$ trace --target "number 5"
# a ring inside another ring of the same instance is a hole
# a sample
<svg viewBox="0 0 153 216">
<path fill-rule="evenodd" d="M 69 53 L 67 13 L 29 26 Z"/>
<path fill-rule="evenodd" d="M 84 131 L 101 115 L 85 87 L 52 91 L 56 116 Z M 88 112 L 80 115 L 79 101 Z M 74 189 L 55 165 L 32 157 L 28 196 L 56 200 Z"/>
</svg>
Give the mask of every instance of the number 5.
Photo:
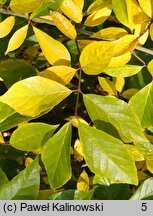
<svg viewBox="0 0 153 216">
<path fill-rule="evenodd" d="M 142 211 L 146 211 L 147 209 L 147 203 L 142 203 L 141 205 L 141 209 Z"/>
</svg>

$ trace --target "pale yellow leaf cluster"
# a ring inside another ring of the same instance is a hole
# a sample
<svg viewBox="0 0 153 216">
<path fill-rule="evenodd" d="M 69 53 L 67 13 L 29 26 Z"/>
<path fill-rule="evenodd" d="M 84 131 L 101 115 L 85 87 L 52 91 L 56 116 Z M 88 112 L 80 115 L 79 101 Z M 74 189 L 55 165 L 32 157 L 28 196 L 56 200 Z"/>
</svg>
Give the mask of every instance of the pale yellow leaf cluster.
<svg viewBox="0 0 153 216">
<path fill-rule="evenodd" d="M 15 20 L 14 16 L 10 16 L 8 17 L 0 23 L 0 38 L 2 38 L 8 35 L 11 31 L 14 26 L 15 22 Z"/>
<path fill-rule="evenodd" d="M 77 190 L 84 191 L 88 191 L 89 189 L 89 183 L 90 183 L 88 175 L 86 171 L 84 170 L 83 170 L 78 179 L 77 184 Z"/>
<path fill-rule="evenodd" d="M 60 8 L 64 14 L 72 20 L 77 23 L 80 23 L 81 22 L 83 17 L 82 13 L 82 9 L 72 0 L 63 0 L 63 2 Z"/>
<path fill-rule="evenodd" d="M 42 72 L 41 71 L 41 76 L 55 81 L 64 85 L 68 84 L 74 76 L 76 72 L 76 69 L 72 68 L 73 67 L 63 66 L 53 66 L 48 68 Z"/>
<path fill-rule="evenodd" d="M 16 31 L 10 39 L 9 42 L 7 49 L 5 54 L 7 54 L 7 53 L 16 49 L 20 47 L 26 38 L 28 29 L 28 25 L 26 25 Z"/>
<path fill-rule="evenodd" d="M 35 76 L 17 82 L 11 86 L 5 94 L 0 97 L 0 101 L 7 104 L 17 111 L 19 113 L 26 116 L 35 117 L 47 112 L 50 110 L 68 96 L 71 92 L 69 89 L 62 85 L 54 81 L 53 81 L 39 76 Z"/>
<path fill-rule="evenodd" d="M 54 23 L 59 30 L 65 35 L 70 38 L 70 39 L 75 40 L 77 35 L 76 31 L 74 27 L 71 23 L 66 17 L 59 13 L 55 11 L 51 11 L 50 13 Z"/>
<path fill-rule="evenodd" d="M 71 58 L 69 53 L 65 46 L 60 42 L 54 39 L 50 36 L 44 32 L 35 27 L 33 27 L 33 29 L 34 31 L 41 48 L 44 55 L 50 64 L 55 65 L 70 65 Z"/>
<path fill-rule="evenodd" d="M 111 14 L 112 10 L 112 6 L 111 1 L 101 0 L 97 0 L 93 2 L 89 7 L 87 11 L 87 12 L 89 15 L 85 21 L 85 23 L 84 24 L 88 26 L 95 26 L 100 24 L 107 20 L 107 19 Z"/>
</svg>

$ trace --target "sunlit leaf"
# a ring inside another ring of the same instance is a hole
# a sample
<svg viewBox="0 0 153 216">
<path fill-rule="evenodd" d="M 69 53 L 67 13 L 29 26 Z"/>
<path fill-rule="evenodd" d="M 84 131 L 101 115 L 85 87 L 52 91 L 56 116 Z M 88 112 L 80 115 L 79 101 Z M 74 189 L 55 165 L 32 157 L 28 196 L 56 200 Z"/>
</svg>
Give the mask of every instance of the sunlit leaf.
<svg viewBox="0 0 153 216">
<path fill-rule="evenodd" d="M 110 15 L 112 11 L 112 6 L 111 1 L 103 1 L 105 2 L 101 1 L 98 0 L 96 1 L 91 4 L 87 12 L 90 13 L 92 13 L 86 18 L 88 19 L 86 19 L 84 24 L 88 26 L 95 26 L 100 24 L 104 22 Z M 97 1 L 98 2 L 98 4 L 96 5 Z M 91 6 L 94 5 L 93 7 Z"/>
<path fill-rule="evenodd" d="M 124 98 L 129 100 L 131 97 L 139 91 L 139 89 L 133 88 L 125 90 L 122 94 L 122 98 L 123 96 Z"/>
<path fill-rule="evenodd" d="M 126 144 L 127 149 L 129 150 L 130 154 L 134 160 L 135 161 L 144 161 L 145 159 L 141 153 L 140 153 L 136 147 L 136 146 L 128 144 Z"/>
<path fill-rule="evenodd" d="M 140 120 L 141 124 L 143 128 L 151 126 L 153 126 L 153 82 L 151 82 L 151 83 L 147 85 L 137 93 L 130 99 L 129 104 L 134 111 L 137 115 Z"/>
<path fill-rule="evenodd" d="M 73 0 L 73 1 L 77 6 L 78 4 L 78 6 L 82 11 L 84 4 L 84 0 Z"/>
<path fill-rule="evenodd" d="M 123 66 L 130 61 L 131 57 L 131 53 L 130 52 L 126 52 L 128 53 L 125 53 L 121 55 L 113 57 L 112 58 L 108 66 L 109 67 L 116 67 L 117 68 Z"/>
<path fill-rule="evenodd" d="M 138 0 L 139 3 L 144 12 L 150 17 L 152 17 L 153 15 L 153 2 L 151 0 L 147 0 L 143 1 L 144 0 Z"/>
<path fill-rule="evenodd" d="M 70 61 L 71 59 L 70 55 L 68 51 L 64 45 L 58 41 L 54 39 L 50 36 L 44 32 L 40 30 L 35 27 L 33 27 L 33 29 L 37 38 L 43 53 L 46 58 L 49 62 L 50 64 L 57 65 L 70 65 Z"/>
<path fill-rule="evenodd" d="M 153 60 L 152 60 L 148 63 L 147 67 L 150 73 L 153 75 Z"/>
<path fill-rule="evenodd" d="M 89 178 L 87 172 L 84 170 L 83 170 L 78 179 L 77 184 L 77 190 L 82 191 L 88 191 L 89 189 Z"/>
<path fill-rule="evenodd" d="M 125 29 L 117 27 L 107 27 L 109 28 L 105 28 L 95 33 L 91 36 L 91 38 L 95 38 L 105 40 L 115 40 L 120 38 L 128 34 L 128 33 Z"/>
<path fill-rule="evenodd" d="M 138 183 L 136 168 L 134 162 L 124 144 L 119 140 L 105 133 L 104 132 L 94 128 L 80 123 L 79 128 L 79 136 L 82 144 L 82 148 L 85 159 L 86 162 L 91 171 L 97 175 L 105 177 L 117 182 L 128 183 L 137 185 Z"/>
<path fill-rule="evenodd" d="M 80 57 L 80 63 L 83 70 L 86 74 L 95 75 L 99 74 L 100 73 L 107 67 L 113 55 L 114 45 L 112 42 L 107 42 L 104 41 L 100 42 L 94 42 L 86 46 L 83 50 Z"/>
<path fill-rule="evenodd" d="M 41 76 L 55 81 L 64 85 L 68 84 L 74 76 L 76 72 L 76 69 L 72 68 L 73 67 L 63 66 L 53 66 L 48 68 L 42 72 L 41 71 Z"/>
<path fill-rule="evenodd" d="M 78 162 L 79 160 L 79 162 L 83 160 L 83 154 L 81 146 L 81 143 L 79 139 L 76 139 L 75 143 L 74 144 L 74 157 Z"/>
<path fill-rule="evenodd" d="M 152 173 L 153 173 L 153 160 L 146 160 L 146 165 L 148 170 Z"/>
<path fill-rule="evenodd" d="M 57 28 L 65 35 L 69 38 L 73 40 L 75 40 L 77 35 L 76 31 L 74 27 L 71 23 L 66 17 L 59 13 L 55 11 L 53 11 L 50 13 Z"/>
<path fill-rule="evenodd" d="M 141 70 L 143 67 L 144 66 L 134 65 L 127 65 L 129 64 L 125 65 L 118 67 L 120 66 L 116 67 L 108 67 L 103 70 L 103 72 L 104 72 L 109 75 L 115 77 L 121 76 L 124 77 L 128 77 L 136 74 L 141 71 Z"/>
<path fill-rule="evenodd" d="M 36 123 L 30 123 L 22 126 L 16 129 L 12 134 L 10 140 L 10 144 L 15 148 L 19 150 L 26 151 L 32 151 L 36 150 L 47 142 L 51 137 L 58 126 L 56 124 L 55 126 L 43 123 L 38 123 L 38 122 Z"/>
<path fill-rule="evenodd" d="M 5 55 L 6 54 L 9 52 L 19 48 L 21 46 L 25 39 L 26 38 L 28 29 L 28 25 L 25 26 L 17 30 L 10 39 L 9 42 Z"/>
<path fill-rule="evenodd" d="M 8 17 L 0 23 L 0 38 L 2 38 L 8 35 L 11 31 L 14 26 L 15 22 L 15 20 L 14 16 L 10 16 Z"/>
<path fill-rule="evenodd" d="M 60 8 L 65 15 L 74 21 L 74 22 L 79 23 L 82 21 L 82 11 L 80 7 L 72 0 L 63 0 L 63 2 Z"/>
<path fill-rule="evenodd" d="M 41 5 L 43 1 L 41 0 L 24 0 L 20 1 L 16 0 L 11 0 L 10 5 L 9 5 L 12 11 L 13 11 L 21 13 L 29 13 L 34 11 L 38 9 Z"/>
<path fill-rule="evenodd" d="M 118 76 L 118 77 L 113 78 L 113 82 L 117 91 L 120 92 L 122 92 L 123 88 L 124 88 L 125 80 L 122 76 Z"/>
<path fill-rule="evenodd" d="M 56 82 L 42 77 L 36 76 L 35 76 L 20 81 L 11 86 L 11 87 L 5 94 L 0 97 L 0 101 L 6 103 L 22 115 L 30 116 L 31 117 L 35 117 L 43 114 L 49 111 L 50 110 L 68 96 L 71 92 L 69 89 L 60 84 Z"/>
<path fill-rule="evenodd" d="M 38 195 L 40 183 L 40 176 L 39 171 L 38 156 L 31 164 L 12 179 L 9 183 L 5 184 L 3 188 L 0 191 L 0 199 L 3 200 L 29 200 L 36 199 Z"/>
<path fill-rule="evenodd" d="M 72 174 L 71 173 L 70 155 L 71 135 L 71 123 L 67 123 L 45 144 L 42 154 L 42 160 L 45 166 L 48 176 L 50 185 L 53 190 L 62 186 L 70 179 Z"/>
</svg>

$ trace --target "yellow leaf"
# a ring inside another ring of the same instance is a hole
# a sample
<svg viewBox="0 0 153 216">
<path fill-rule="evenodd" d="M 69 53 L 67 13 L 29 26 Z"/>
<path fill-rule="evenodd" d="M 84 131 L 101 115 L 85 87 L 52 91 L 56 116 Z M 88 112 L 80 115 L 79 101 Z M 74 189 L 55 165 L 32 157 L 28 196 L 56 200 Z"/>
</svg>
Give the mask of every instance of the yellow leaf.
<svg viewBox="0 0 153 216">
<path fill-rule="evenodd" d="M 1 144 L 5 143 L 2 133 L 0 133 L 0 144 Z"/>
<path fill-rule="evenodd" d="M 15 22 L 15 20 L 14 16 L 10 16 L 8 17 L 0 23 L 0 38 L 2 38 L 8 35 L 11 31 L 14 26 Z"/>
<path fill-rule="evenodd" d="M 153 15 L 153 4 L 152 0 L 138 0 L 139 3 L 143 11 L 150 17 L 152 17 Z"/>
<path fill-rule="evenodd" d="M 19 113 L 26 116 L 35 117 L 43 114 L 49 111 L 55 106 L 68 96 L 71 92 L 69 89 L 62 85 L 54 81 L 38 76 L 34 76 L 17 82 L 11 86 L 5 94 L 0 97 L 0 101 L 1 101 L 7 104 L 17 111 Z"/>
<path fill-rule="evenodd" d="M 53 11 L 52 10 L 51 15 L 53 19 L 53 21 L 56 26 L 62 33 L 68 37 L 73 40 L 75 40 L 77 35 L 76 31 L 74 27 L 68 19 L 61 14 L 55 11 Z"/>
<path fill-rule="evenodd" d="M 43 150 L 44 146 L 43 145 L 41 146 L 36 150 L 32 151 L 34 154 L 41 154 Z"/>
<path fill-rule="evenodd" d="M 72 0 L 63 0 L 63 2 L 60 8 L 65 15 L 74 21 L 74 22 L 79 23 L 82 21 L 82 11 L 76 3 Z"/>
<path fill-rule="evenodd" d="M 153 22 L 150 27 L 150 36 L 153 41 Z"/>
<path fill-rule="evenodd" d="M 129 100 L 131 97 L 139 91 L 139 89 L 132 88 L 127 90 L 126 90 L 122 93 L 122 97 L 124 97 L 124 98 Z"/>
<path fill-rule="evenodd" d="M 135 161 L 144 161 L 145 159 L 143 156 L 134 145 L 127 144 L 124 146 L 126 146 L 130 153 L 130 154 L 134 160 Z"/>
<path fill-rule="evenodd" d="M 40 7 L 41 7 L 42 4 L 44 0 L 20 0 L 22 1 L 15 0 L 11 0 L 10 5 L 9 5 L 12 11 L 18 12 L 21 13 L 28 13 L 32 12 L 36 10 Z"/>
<path fill-rule="evenodd" d="M 64 120 L 70 121 L 73 126 L 78 128 L 79 121 L 80 122 L 81 122 L 88 125 L 88 123 L 82 118 L 78 116 L 79 117 L 73 116 L 69 116 L 71 117 L 68 117 Z"/>
<path fill-rule="evenodd" d="M 125 29 L 117 27 L 107 27 L 109 28 L 105 28 L 95 33 L 90 37 L 92 38 L 96 38 L 104 40 L 116 40 L 128 34 L 128 33 Z"/>
<path fill-rule="evenodd" d="M 82 10 L 84 6 L 84 0 L 73 0 L 74 3 Z"/>
<path fill-rule="evenodd" d="M 83 154 L 80 140 L 78 139 L 76 139 L 74 146 L 74 157 L 77 161 L 81 162 L 83 159 Z"/>
<path fill-rule="evenodd" d="M 93 12 L 89 15 L 85 21 L 85 23 L 83 23 L 87 26 L 95 26 L 100 24 L 107 20 L 107 19 L 110 15 L 112 11 L 112 6 L 111 2 L 107 1 L 109 2 L 104 2 L 104 3 L 102 2 L 97 8 L 97 10 L 93 10 Z M 97 2 L 96 0 L 94 3 L 93 1 L 93 4 Z"/>
<path fill-rule="evenodd" d="M 77 190 L 84 191 L 88 191 L 89 189 L 89 178 L 87 172 L 84 170 L 83 170 L 78 179 L 77 184 Z"/>
<path fill-rule="evenodd" d="M 124 54 L 133 50 L 134 50 L 134 49 L 138 43 L 139 42 L 136 36 L 129 34 L 130 35 L 126 35 L 122 37 L 114 42 L 116 45 L 114 51 L 114 55 L 112 56 L 116 56 L 116 57 Z"/>
<path fill-rule="evenodd" d="M 128 23 L 128 27 L 132 29 L 134 29 L 135 25 L 134 21 L 135 17 L 136 16 L 137 16 L 139 11 L 139 7 L 136 0 L 126 0 L 127 10 Z"/>
<path fill-rule="evenodd" d="M 25 26 L 24 26 L 16 31 L 10 39 L 9 42 L 5 55 L 6 54 L 9 52 L 19 48 L 21 46 L 25 39 L 27 35 L 28 27 L 28 25 L 27 25 Z"/>
<path fill-rule="evenodd" d="M 25 160 L 25 165 L 26 167 L 32 163 L 33 161 L 33 159 L 29 157 L 28 156 Z"/>
<path fill-rule="evenodd" d="M 111 95 L 116 95 L 117 93 L 116 89 L 113 82 L 107 79 L 108 78 L 98 77 L 98 79 L 99 83 L 103 90 L 107 92 Z"/>
<path fill-rule="evenodd" d="M 86 74 L 95 75 L 100 74 L 108 65 L 113 55 L 114 49 L 114 45 L 116 45 L 112 42 L 108 42 L 102 41 L 100 42 L 94 42 L 86 46 L 83 50 L 80 57 L 80 63 L 83 70 Z"/>
<path fill-rule="evenodd" d="M 125 82 L 125 81 L 124 77 L 118 76 L 119 77 L 115 77 L 113 78 L 113 82 L 115 86 L 115 87 L 118 92 L 122 92 Z"/>
<path fill-rule="evenodd" d="M 148 63 L 147 67 L 150 73 L 153 75 L 153 60 L 152 60 Z"/>
<path fill-rule="evenodd" d="M 83 49 L 88 45 L 94 42 L 95 42 L 97 41 L 89 40 L 78 40 L 78 42 L 79 46 Z"/>
<path fill-rule="evenodd" d="M 105 7 L 107 7 L 107 5 L 111 4 L 111 0 L 97 0 L 95 1 L 88 7 L 87 14 L 93 13 L 94 12 Z"/>
<path fill-rule="evenodd" d="M 153 160 L 147 160 L 146 158 L 146 165 L 148 170 L 152 173 L 153 173 Z"/>
<path fill-rule="evenodd" d="M 130 61 L 131 57 L 131 53 L 129 52 L 126 53 L 122 55 L 120 55 L 116 57 L 112 57 L 112 58 L 108 66 L 109 67 L 119 67 L 124 65 Z"/>
<path fill-rule="evenodd" d="M 58 41 L 54 39 L 50 36 L 44 32 L 40 30 L 35 27 L 33 27 L 33 29 L 37 38 L 43 53 L 46 58 L 50 64 L 55 65 L 70 65 L 70 61 L 71 59 L 70 55 L 68 51 L 64 45 Z"/>
<path fill-rule="evenodd" d="M 48 68 L 42 72 L 41 71 L 41 76 L 55 81 L 64 85 L 68 84 L 74 76 L 76 72 L 76 69 L 72 68 L 73 67 L 63 66 L 53 66 Z"/>
</svg>

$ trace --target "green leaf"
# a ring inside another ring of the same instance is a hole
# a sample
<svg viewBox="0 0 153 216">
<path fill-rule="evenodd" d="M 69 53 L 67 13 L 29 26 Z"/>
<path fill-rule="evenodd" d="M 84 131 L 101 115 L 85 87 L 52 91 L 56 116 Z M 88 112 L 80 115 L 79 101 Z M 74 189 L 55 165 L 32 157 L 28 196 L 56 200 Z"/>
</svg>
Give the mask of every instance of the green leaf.
<svg viewBox="0 0 153 216">
<path fill-rule="evenodd" d="M 83 50 L 80 57 L 80 63 L 83 70 L 86 74 L 92 75 L 96 75 L 101 73 L 108 65 L 113 55 L 113 52 L 115 45 L 113 42 L 108 42 L 102 41 L 100 42 L 93 42 L 86 46 Z"/>
<path fill-rule="evenodd" d="M 133 200 L 144 200 L 142 199 L 148 200 L 146 199 L 151 200 L 153 200 L 153 177 L 152 177 L 148 179 L 143 182 L 132 196 L 130 199 Z"/>
<path fill-rule="evenodd" d="M 8 89 L 9 88 L 15 83 L 20 80 L 30 77 L 38 75 L 37 74 L 37 70 L 32 65 L 27 63 L 26 61 L 19 59 L 13 60 L 15 59 L 7 59 L 9 60 L 2 61 L 0 64 L 0 76 L 3 80 Z"/>
<path fill-rule="evenodd" d="M 6 185 L 9 181 L 6 175 L 0 167 L 0 191 L 5 185 L 5 183 Z"/>
<path fill-rule="evenodd" d="M 0 190 L 0 200 L 20 200 L 27 200 L 36 199 L 38 195 L 39 189 L 40 180 L 39 177 L 39 170 L 38 157 L 36 157 L 36 159 L 26 168 L 22 171 L 16 176 L 7 184 Z"/>
<path fill-rule="evenodd" d="M 0 97 L 0 101 L 4 102 L 10 106 L 22 115 L 24 115 L 32 117 L 40 116 L 49 111 L 55 106 L 68 96 L 71 92 L 69 89 L 62 85 L 56 82 L 42 77 L 36 76 L 35 76 L 17 82 L 13 85 L 11 87 L 5 94 Z"/>
<path fill-rule="evenodd" d="M 31 119 L 31 118 L 24 116 L 23 116 L 18 113 L 12 108 L 8 105 L 4 103 L 0 102 L 0 114 L 1 112 L 0 119 L 0 132 L 8 130 L 16 126 L 20 123 L 24 121 L 27 121 Z"/>
<path fill-rule="evenodd" d="M 150 127 L 148 126 L 153 126 L 153 82 L 152 82 L 146 86 L 138 92 L 130 99 L 129 104 L 130 106 L 134 111 L 137 115 L 140 121 L 143 128 Z"/>
<path fill-rule="evenodd" d="M 93 195 L 94 189 L 90 190 L 86 192 L 85 191 L 81 191 L 69 189 L 70 190 L 64 190 L 66 191 L 59 192 L 50 196 L 49 199 L 50 200 L 91 200 L 91 199 Z"/>
<path fill-rule="evenodd" d="M 19 150 L 26 151 L 32 151 L 36 150 L 47 142 L 54 132 L 57 129 L 58 125 L 51 125 L 43 123 L 38 123 L 38 122 L 36 123 L 30 123 L 22 126 L 16 129 L 12 134 L 10 140 L 10 144 L 15 148 Z"/>
<path fill-rule="evenodd" d="M 45 144 L 42 154 L 42 160 L 45 166 L 48 176 L 50 185 L 53 190 L 62 186 L 70 179 L 72 174 L 71 173 L 70 155 L 71 135 L 71 125 L 70 123 L 66 123 L 49 141 Z"/>
<path fill-rule="evenodd" d="M 122 65 L 124 66 L 116 67 L 108 67 L 103 70 L 103 72 L 104 72 L 109 75 L 115 77 L 120 77 L 118 76 L 126 77 L 134 75 L 141 71 L 141 70 L 143 67 L 144 66 L 132 65 Z"/>
<path fill-rule="evenodd" d="M 87 164 L 91 171 L 97 175 L 104 177 L 116 182 L 121 183 L 138 184 L 137 173 L 136 168 L 134 162 L 127 149 L 125 145 L 119 140 L 109 135 L 104 132 L 84 124 L 80 123 L 79 126 L 79 135 L 82 145 L 82 149 L 85 160 Z"/>
<path fill-rule="evenodd" d="M 13 11 L 21 13 L 29 13 L 34 11 L 38 9 L 41 5 L 43 1 L 41 0 L 24 0 L 20 1 L 16 0 L 11 0 L 10 5 L 9 5 L 12 11 Z"/>
<path fill-rule="evenodd" d="M 136 140 L 140 140 L 141 141 L 145 139 L 146 140 L 145 136 L 143 134 L 141 126 L 139 120 L 137 116 L 134 112 L 128 105 L 126 102 L 115 97 L 111 96 L 103 96 L 91 94 L 86 94 L 88 95 L 83 95 L 85 105 L 89 115 L 93 122 L 96 126 L 97 127 L 101 129 L 105 129 L 105 123 L 104 126 L 103 127 L 103 122 L 106 123 L 112 124 L 110 125 L 114 126 L 109 129 L 115 128 L 118 132 L 121 138 L 124 142 L 132 142 Z M 106 131 L 107 133 L 109 128 L 108 127 Z M 114 132 L 115 134 L 115 129 Z"/>
<path fill-rule="evenodd" d="M 63 1 L 64 0 L 52 0 L 50 4 L 50 9 L 54 10 L 58 10 L 60 7 Z"/>
</svg>

